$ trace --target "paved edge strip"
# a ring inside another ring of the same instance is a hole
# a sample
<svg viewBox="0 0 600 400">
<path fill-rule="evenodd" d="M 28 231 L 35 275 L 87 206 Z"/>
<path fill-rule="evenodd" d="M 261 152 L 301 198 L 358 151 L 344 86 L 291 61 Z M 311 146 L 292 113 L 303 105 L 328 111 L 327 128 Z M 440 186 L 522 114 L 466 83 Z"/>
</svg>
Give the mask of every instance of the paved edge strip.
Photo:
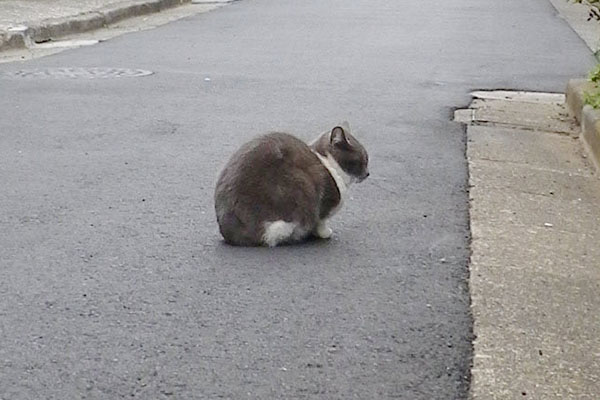
<svg viewBox="0 0 600 400">
<path fill-rule="evenodd" d="M 582 135 L 584 144 L 594 163 L 596 168 L 600 170 L 600 110 L 595 109 L 589 105 L 585 104 L 585 93 L 589 91 L 596 90 L 594 84 L 588 80 L 584 79 L 572 79 L 567 83 L 566 98 L 567 107 L 581 125 Z"/>
<path fill-rule="evenodd" d="M 124 19 L 157 12 L 191 2 L 191 0 L 150 0 L 148 1 L 132 1 L 111 6 L 104 7 L 97 10 L 66 17 L 47 19 L 37 24 L 33 24 L 14 31 L 0 32 L 0 51 L 11 49 L 24 48 L 31 46 L 35 43 L 45 42 L 65 35 L 98 29 Z"/>
<path fill-rule="evenodd" d="M 467 129 L 467 151 L 470 192 L 469 198 L 470 226 L 472 235 L 469 285 L 474 326 L 472 377 L 469 400 L 498 400 L 524 398 L 547 399 L 597 399 L 598 371 L 595 355 L 588 349 L 597 348 L 598 339 L 595 306 L 589 303 L 599 300 L 594 295 L 599 275 L 594 260 L 594 225 L 598 217 L 596 204 L 600 194 L 593 168 L 583 157 L 580 144 L 568 137 L 539 130 L 527 130 L 468 124 Z M 539 110 L 541 116 L 548 115 L 542 106 Z"/>
</svg>

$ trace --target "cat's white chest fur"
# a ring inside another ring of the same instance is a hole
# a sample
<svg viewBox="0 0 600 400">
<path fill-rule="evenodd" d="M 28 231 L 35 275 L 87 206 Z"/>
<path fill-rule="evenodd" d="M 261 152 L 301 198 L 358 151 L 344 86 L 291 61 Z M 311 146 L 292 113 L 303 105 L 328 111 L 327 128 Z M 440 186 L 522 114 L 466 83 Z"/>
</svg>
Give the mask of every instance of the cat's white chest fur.
<svg viewBox="0 0 600 400">
<path fill-rule="evenodd" d="M 340 208 L 343 202 L 344 197 L 349 185 L 353 182 L 353 178 L 346 173 L 339 165 L 330 153 L 325 157 L 315 151 L 314 153 L 329 172 L 335 182 L 337 187 L 340 194 L 340 200 L 338 204 L 335 208 L 331 210 L 329 216 L 333 216 Z"/>
</svg>

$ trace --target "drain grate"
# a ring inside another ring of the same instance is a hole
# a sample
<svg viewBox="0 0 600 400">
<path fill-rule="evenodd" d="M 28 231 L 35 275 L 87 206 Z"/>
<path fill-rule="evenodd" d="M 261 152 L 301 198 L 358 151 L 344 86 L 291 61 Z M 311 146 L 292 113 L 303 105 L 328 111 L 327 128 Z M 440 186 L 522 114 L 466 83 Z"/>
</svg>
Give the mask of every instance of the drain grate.
<svg viewBox="0 0 600 400">
<path fill-rule="evenodd" d="M 58 68 L 38 69 L 0 72 L 0 77 L 7 78 L 43 79 L 51 78 L 58 79 L 88 79 L 111 78 L 140 77 L 151 75 L 154 72 L 148 70 L 120 68 L 103 68 L 99 67 L 91 68 Z"/>
</svg>

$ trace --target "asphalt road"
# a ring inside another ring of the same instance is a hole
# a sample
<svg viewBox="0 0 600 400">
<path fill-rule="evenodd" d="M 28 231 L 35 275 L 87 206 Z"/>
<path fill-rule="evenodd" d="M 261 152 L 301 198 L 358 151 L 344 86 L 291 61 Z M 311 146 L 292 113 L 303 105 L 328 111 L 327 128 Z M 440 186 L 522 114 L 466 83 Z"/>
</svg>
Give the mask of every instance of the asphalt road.
<svg viewBox="0 0 600 400">
<path fill-rule="evenodd" d="M 0 94 L 0 399 L 147 398 L 466 399 L 471 358 L 471 332 L 467 276 L 469 234 L 464 130 L 450 120 L 452 108 L 467 105 L 469 90 L 477 88 L 514 88 L 561 91 L 568 78 L 584 74 L 591 61 L 590 53 L 545 0 L 451 1 L 437 7 L 419 1 L 361 0 L 249 0 L 148 31 L 122 36 L 107 42 L 24 63 L 0 65 Z M 350 197 L 332 222 L 333 240 L 271 249 L 231 248 L 221 242 L 211 201 L 216 175 L 228 157 L 244 140 L 268 130 L 284 130 L 308 140 L 346 118 L 370 153 L 371 178 L 350 189 Z M 148 69 L 155 74 L 138 78 L 64 79 L 11 77 L 10 71 L 55 67 L 115 67 Z"/>
</svg>

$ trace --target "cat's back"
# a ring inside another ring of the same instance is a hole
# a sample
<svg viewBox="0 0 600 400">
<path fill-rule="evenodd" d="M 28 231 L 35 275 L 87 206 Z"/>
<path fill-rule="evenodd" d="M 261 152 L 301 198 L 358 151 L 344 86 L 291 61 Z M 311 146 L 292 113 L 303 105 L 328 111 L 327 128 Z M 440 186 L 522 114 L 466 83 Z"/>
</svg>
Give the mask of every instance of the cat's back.
<svg viewBox="0 0 600 400">
<path fill-rule="evenodd" d="M 220 183 L 240 184 L 247 183 L 268 182 L 281 177 L 298 169 L 304 170 L 311 169 L 319 165 L 318 159 L 307 144 L 290 134 L 279 132 L 273 132 L 253 139 L 241 146 L 239 150 L 233 155 L 223 170 L 220 179 Z"/>
</svg>

